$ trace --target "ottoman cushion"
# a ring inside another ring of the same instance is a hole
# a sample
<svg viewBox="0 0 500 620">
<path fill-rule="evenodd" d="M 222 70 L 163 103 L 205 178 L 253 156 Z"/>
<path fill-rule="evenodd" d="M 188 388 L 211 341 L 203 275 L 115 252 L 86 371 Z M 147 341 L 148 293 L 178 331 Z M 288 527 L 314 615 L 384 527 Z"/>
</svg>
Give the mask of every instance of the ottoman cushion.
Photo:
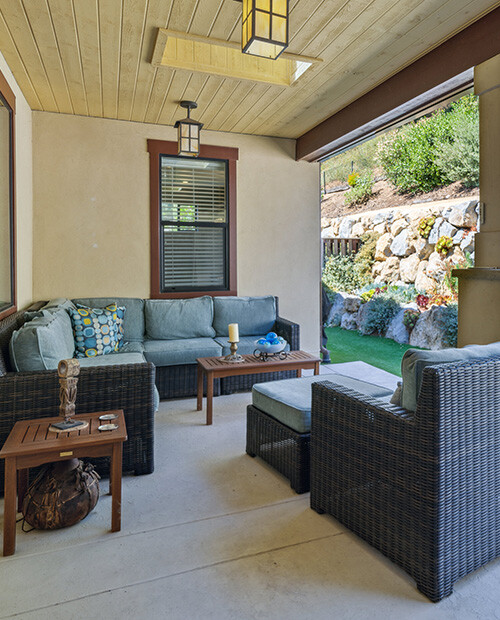
<svg viewBox="0 0 500 620">
<path fill-rule="evenodd" d="M 386 399 L 392 397 L 392 390 L 370 383 L 335 373 L 324 375 L 290 379 L 264 383 L 254 385 L 252 389 L 252 402 L 254 406 L 299 433 L 310 433 L 311 417 L 311 384 L 318 381 L 328 381 L 335 385 L 341 385 L 371 397 Z"/>
</svg>

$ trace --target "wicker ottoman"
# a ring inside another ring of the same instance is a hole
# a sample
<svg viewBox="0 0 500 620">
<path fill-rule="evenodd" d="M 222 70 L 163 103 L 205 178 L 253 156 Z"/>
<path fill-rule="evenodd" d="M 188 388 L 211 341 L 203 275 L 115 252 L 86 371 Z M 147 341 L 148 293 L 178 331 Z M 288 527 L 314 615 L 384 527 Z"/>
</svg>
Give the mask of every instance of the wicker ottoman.
<svg viewBox="0 0 500 620">
<path fill-rule="evenodd" d="M 309 451 L 310 437 L 312 384 L 318 381 L 324 381 L 350 388 L 367 395 L 390 399 L 392 392 L 386 388 L 335 373 L 263 383 L 254 385 L 252 389 L 252 404 L 247 406 L 247 429 L 246 452 L 253 457 L 258 456 L 287 478 L 292 488 L 299 494 L 310 490 L 310 455 Z"/>
</svg>

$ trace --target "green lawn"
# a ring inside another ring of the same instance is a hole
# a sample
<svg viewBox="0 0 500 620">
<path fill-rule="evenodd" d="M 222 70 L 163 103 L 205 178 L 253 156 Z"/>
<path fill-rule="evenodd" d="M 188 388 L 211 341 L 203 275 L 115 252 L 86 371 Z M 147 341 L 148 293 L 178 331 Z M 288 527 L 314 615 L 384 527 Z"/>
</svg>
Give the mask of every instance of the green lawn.
<svg viewBox="0 0 500 620">
<path fill-rule="evenodd" d="M 331 354 L 331 362 L 336 363 L 356 361 L 363 361 L 393 374 L 401 376 L 400 366 L 402 357 L 406 350 L 416 347 L 399 344 L 392 340 L 377 336 L 363 335 L 356 331 L 345 330 L 339 327 L 325 328 L 328 339 L 327 347 Z"/>
</svg>

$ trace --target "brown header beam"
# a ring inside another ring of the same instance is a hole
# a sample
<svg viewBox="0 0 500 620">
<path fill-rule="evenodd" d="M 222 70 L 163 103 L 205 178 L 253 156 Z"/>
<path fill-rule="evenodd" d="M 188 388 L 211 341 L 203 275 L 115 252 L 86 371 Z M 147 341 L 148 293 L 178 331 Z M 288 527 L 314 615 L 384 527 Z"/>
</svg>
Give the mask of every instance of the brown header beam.
<svg viewBox="0 0 500 620">
<path fill-rule="evenodd" d="M 332 149 L 333 143 L 346 134 L 402 105 L 472 67 L 479 64 L 500 53 L 500 7 L 495 9 L 373 89 L 298 138 L 296 145 L 296 160 L 316 161 L 328 155 Z"/>
</svg>

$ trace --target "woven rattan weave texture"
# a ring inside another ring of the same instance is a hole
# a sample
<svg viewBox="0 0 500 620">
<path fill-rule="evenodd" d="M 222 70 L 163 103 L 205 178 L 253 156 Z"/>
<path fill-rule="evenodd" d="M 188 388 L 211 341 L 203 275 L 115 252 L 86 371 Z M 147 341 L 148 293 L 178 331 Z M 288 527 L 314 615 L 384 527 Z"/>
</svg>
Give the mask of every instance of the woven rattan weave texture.
<svg viewBox="0 0 500 620">
<path fill-rule="evenodd" d="M 432 601 L 438 601 L 452 593 L 453 583 L 500 554 L 500 357 L 487 360 L 449 364 L 425 368 L 416 414 L 361 395 L 346 388 L 319 383 L 313 385 L 311 441 L 311 505 L 316 511 L 332 515 L 404 569 L 415 579 L 418 589 Z"/>
<path fill-rule="evenodd" d="M 268 415 L 252 405 L 247 405 L 247 435 L 246 452 L 251 456 L 258 456 L 290 480 L 291 487 L 298 493 L 303 493 L 309 491 L 309 482 L 310 460 L 309 449 L 310 433 L 300 434 Z"/>
</svg>

